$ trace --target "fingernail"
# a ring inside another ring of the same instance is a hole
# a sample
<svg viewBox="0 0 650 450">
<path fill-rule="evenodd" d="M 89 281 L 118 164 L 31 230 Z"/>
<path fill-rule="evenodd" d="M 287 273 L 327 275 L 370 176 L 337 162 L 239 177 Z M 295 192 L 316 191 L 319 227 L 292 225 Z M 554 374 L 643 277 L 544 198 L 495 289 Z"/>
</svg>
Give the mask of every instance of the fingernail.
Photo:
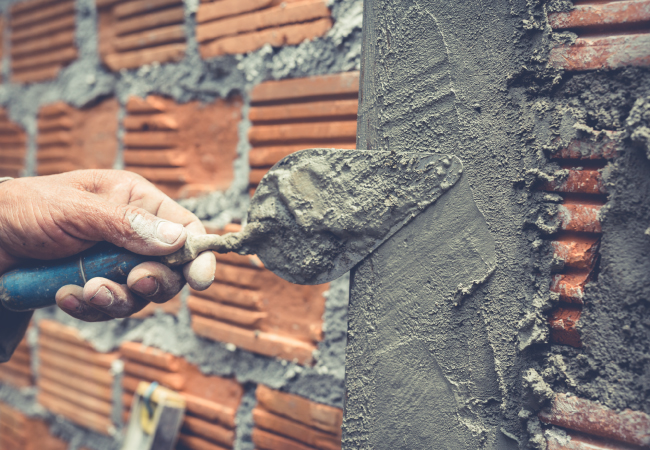
<svg viewBox="0 0 650 450">
<path fill-rule="evenodd" d="M 134 283 L 131 289 L 135 291 L 142 296 L 149 297 L 154 295 L 158 292 L 159 288 L 159 284 L 156 278 L 152 276 L 145 276 L 139 280 Z"/>
<path fill-rule="evenodd" d="M 97 291 L 90 299 L 89 302 L 97 306 L 105 307 L 110 306 L 113 302 L 114 298 L 112 293 L 109 289 L 102 285 Z"/>
<path fill-rule="evenodd" d="M 59 306 L 63 309 L 67 311 L 73 312 L 80 308 L 80 302 L 77 298 L 72 295 L 69 295 L 65 297 L 59 302 Z"/>
<path fill-rule="evenodd" d="M 157 227 L 157 238 L 161 241 L 167 244 L 172 244 L 176 242 L 180 236 L 183 230 L 183 225 L 167 221 L 161 221 Z"/>
</svg>

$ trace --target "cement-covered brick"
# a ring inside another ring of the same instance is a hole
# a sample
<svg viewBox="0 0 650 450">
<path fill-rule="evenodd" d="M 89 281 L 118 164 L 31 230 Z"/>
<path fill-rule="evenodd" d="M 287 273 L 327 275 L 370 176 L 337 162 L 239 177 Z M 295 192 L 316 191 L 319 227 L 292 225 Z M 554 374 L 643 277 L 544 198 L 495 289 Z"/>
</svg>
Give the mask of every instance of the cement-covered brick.
<svg viewBox="0 0 650 450">
<path fill-rule="evenodd" d="M 185 16 L 182 0 L 114 0 L 108 1 L 96 0 L 99 13 L 99 53 L 105 64 L 113 71 L 136 68 L 146 64 L 179 61 L 184 57 L 186 49 L 186 38 L 184 26 Z"/>
<path fill-rule="evenodd" d="M 634 411 L 627 409 L 620 411 L 613 410 L 593 401 L 565 394 L 556 394 L 549 408 L 545 409 L 539 414 L 539 418 L 546 423 L 583 433 L 598 445 L 602 443 L 602 448 L 612 448 L 607 440 L 610 439 L 622 444 L 619 448 L 629 448 L 623 444 L 646 448 L 650 447 L 650 416 L 640 411 Z M 597 447 L 569 447 L 569 449 L 578 448 L 599 448 Z M 555 449 L 564 447 L 553 446 Z"/>
<path fill-rule="evenodd" d="M 113 168 L 116 161 L 118 150 L 118 113 L 119 107 L 116 99 L 110 98 L 90 107 L 79 109 L 73 107 L 62 102 L 58 102 L 41 107 L 38 114 L 37 155 L 37 166 L 36 170 L 38 175 L 49 175 L 79 169 L 108 169 Z"/>
<path fill-rule="evenodd" d="M 197 12 L 197 21 L 196 36 L 203 59 L 228 54 L 246 53 L 260 48 L 266 44 L 278 47 L 285 45 L 296 45 L 305 40 L 323 36 L 332 26 L 331 14 L 326 2 L 322 0 L 287 1 L 281 4 L 270 0 L 218 0 L 220 1 L 202 2 Z"/>
<path fill-rule="evenodd" d="M 55 78 L 63 67 L 76 59 L 78 54 L 75 42 L 75 0 L 47 0 L 29 0 L 12 6 L 10 23 L 11 31 L 11 77 L 12 81 L 21 83 L 34 82 Z"/>
<path fill-rule="evenodd" d="M 180 104 L 164 97 L 149 96 L 145 98 L 131 97 L 127 103 L 127 115 L 124 120 L 124 161 L 126 169 L 138 173 L 151 181 L 171 197 L 185 197 L 215 190 L 226 190 L 234 179 L 233 164 L 237 157 L 238 125 L 241 119 L 241 99 L 236 97 L 207 104 L 196 102 Z"/>
</svg>

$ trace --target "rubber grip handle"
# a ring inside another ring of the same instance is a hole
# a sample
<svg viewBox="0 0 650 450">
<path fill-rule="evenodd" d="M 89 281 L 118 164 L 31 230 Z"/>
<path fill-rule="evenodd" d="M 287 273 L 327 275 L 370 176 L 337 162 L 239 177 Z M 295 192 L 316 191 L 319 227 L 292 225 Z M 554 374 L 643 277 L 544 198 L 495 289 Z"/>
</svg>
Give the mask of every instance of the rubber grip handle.
<svg viewBox="0 0 650 450">
<path fill-rule="evenodd" d="M 0 301 L 5 308 L 14 311 L 27 311 L 50 306 L 55 304 L 55 295 L 59 288 L 70 284 L 84 286 L 86 281 L 96 277 L 103 277 L 121 284 L 125 284 L 129 273 L 138 264 L 148 261 L 160 261 L 159 257 L 139 255 L 104 241 L 81 253 L 68 258 L 58 260 L 33 262 L 4 274 L 0 279 Z"/>
</svg>

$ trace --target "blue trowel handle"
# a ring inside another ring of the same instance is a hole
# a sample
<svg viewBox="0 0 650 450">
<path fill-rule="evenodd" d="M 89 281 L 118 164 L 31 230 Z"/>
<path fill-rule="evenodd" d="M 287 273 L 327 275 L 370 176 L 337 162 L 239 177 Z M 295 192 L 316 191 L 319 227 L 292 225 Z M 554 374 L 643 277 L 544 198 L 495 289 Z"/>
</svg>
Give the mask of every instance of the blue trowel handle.
<svg viewBox="0 0 650 450">
<path fill-rule="evenodd" d="M 119 283 L 124 284 L 130 271 L 137 265 L 146 261 L 160 261 L 158 257 L 139 255 L 111 244 L 103 242 L 75 256 L 59 260 L 34 262 L 6 273 L 0 279 L 0 300 L 5 308 L 15 311 L 26 311 L 41 308 L 55 304 L 55 294 L 62 286 L 71 284 L 83 286 L 87 280 L 96 277 L 103 277 Z"/>
</svg>

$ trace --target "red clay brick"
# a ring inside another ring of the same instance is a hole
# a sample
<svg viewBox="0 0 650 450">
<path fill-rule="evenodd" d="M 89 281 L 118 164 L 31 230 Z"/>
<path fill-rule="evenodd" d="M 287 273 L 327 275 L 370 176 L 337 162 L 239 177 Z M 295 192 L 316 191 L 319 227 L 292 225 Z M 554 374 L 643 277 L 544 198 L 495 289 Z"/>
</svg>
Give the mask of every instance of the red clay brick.
<svg viewBox="0 0 650 450">
<path fill-rule="evenodd" d="M 126 168 L 142 175 L 153 182 L 170 196 L 177 197 L 196 195 L 203 192 L 228 189 L 233 179 L 233 163 L 237 157 L 238 133 L 238 124 L 241 119 L 241 99 L 218 100 L 207 105 L 197 102 L 178 104 L 171 100 L 162 97 L 150 96 L 145 99 L 130 98 L 127 104 L 128 115 L 125 119 L 126 132 L 124 139 L 126 148 L 124 154 Z"/>
<path fill-rule="evenodd" d="M 264 450 L 313 450 L 313 447 L 305 445 L 284 437 L 273 434 L 257 428 L 254 428 L 252 434 L 252 439 L 257 449 Z"/>
<path fill-rule="evenodd" d="M 254 327 L 258 326 L 262 320 L 268 317 L 267 312 L 253 311 L 245 310 L 241 308 L 230 306 L 216 302 L 190 296 L 187 301 L 190 309 L 197 314 L 206 317 L 246 327 Z"/>
<path fill-rule="evenodd" d="M 262 125 L 252 127 L 249 132 L 249 140 L 253 145 L 271 142 L 288 142 L 305 140 L 310 141 L 322 140 L 331 142 L 341 140 L 354 140 L 356 137 L 356 120 L 351 121 L 291 124 L 273 125 Z"/>
<path fill-rule="evenodd" d="M 274 0 L 221 0 L 213 3 L 208 3 L 200 6 L 196 15 L 196 19 L 199 24 L 210 21 L 244 13 L 264 8 L 272 4 Z"/>
<path fill-rule="evenodd" d="M 263 10 L 198 25 L 197 30 L 197 40 L 201 43 L 221 37 L 277 26 L 303 22 L 330 16 L 330 12 L 324 0 L 305 0 L 298 3 L 274 6 Z"/>
<path fill-rule="evenodd" d="M 122 356 L 128 359 L 137 361 L 165 370 L 175 372 L 181 369 L 181 364 L 179 359 L 168 353 L 162 351 L 153 347 L 148 347 L 138 343 L 132 342 L 124 342 L 120 347 L 120 352 Z"/>
<path fill-rule="evenodd" d="M 31 370 L 31 351 L 27 343 L 25 338 L 23 338 L 14 352 L 10 360 L 0 365 L 0 382 L 11 385 L 17 388 L 23 388 L 33 385 L 33 378 Z"/>
<path fill-rule="evenodd" d="M 301 364 L 308 365 L 313 362 L 312 352 L 316 350 L 314 346 L 299 340 L 258 331 L 249 330 L 193 314 L 192 319 L 192 328 L 198 335 L 222 342 L 231 343 L 239 347 L 252 352 L 296 361 Z"/>
<path fill-rule="evenodd" d="M 650 416 L 642 412 L 627 409 L 621 412 L 617 412 L 592 401 L 564 394 L 556 394 L 551 407 L 541 412 L 539 417 L 543 422 L 592 435 L 646 448 L 650 446 Z"/>
<path fill-rule="evenodd" d="M 25 166 L 26 144 L 26 136 L 23 130 L 16 124 L 11 122 L 5 110 L 0 107 L 0 177 L 10 176 L 15 177 L 20 176 Z"/>
<path fill-rule="evenodd" d="M 561 222 L 560 228 L 565 231 L 569 231 L 595 233 L 600 233 L 602 230 L 598 215 L 603 205 L 598 205 L 579 203 L 570 203 L 566 202 L 559 206 L 558 216 Z"/>
<path fill-rule="evenodd" d="M 235 408 L 231 407 L 207 400 L 195 395 L 184 393 L 184 395 L 186 402 L 186 410 L 194 416 L 202 417 L 211 422 L 219 423 L 228 428 L 233 429 L 235 426 L 235 420 L 236 412 Z"/>
<path fill-rule="evenodd" d="M 177 450 L 227 450 L 227 448 L 217 444 L 211 443 L 196 436 L 192 436 L 181 433 L 178 439 Z"/>
<path fill-rule="evenodd" d="M 183 5 L 183 0 L 135 0 L 137 1 L 121 2 L 115 7 L 114 12 L 117 17 L 121 18 L 144 13 L 150 13 L 167 6 L 176 5 Z"/>
<path fill-rule="evenodd" d="M 113 71 L 136 68 L 146 64 L 174 62 L 183 59 L 186 49 L 186 39 L 184 27 L 184 9 L 182 0 L 139 0 L 116 3 L 97 0 L 99 15 L 99 53 L 105 64 Z"/>
<path fill-rule="evenodd" d="M 260 310 L 263 306 L 263 294 L 258 291 L 240 288 L 221 283 L 213 283 L 206 291 L 191 291 L 195 298 L 205 298 L 215 302 L 223 303 L 241 307 L 242 308 Z"/>
<path fill-rule="evenodd" d="M 167 314 L 174 315 L 178 314 L 182 307 L 182 303 L 180 299 L 180 293 L 172 299 L 164 303 L 160 304 L 151 302 L 140 311 L 131 315 L 131 318 L 141 319 L 152 316 L 158 311 Z"/>
<path fill-rule="evenodd" d="M 348 72 L 340 74 L 310 77 L 299 79 L 291 79 L 275 81 L 269 81 L 258 85 L 251 91 L 251 100 L 254 104 L 264 102 L 293 100 L 314 97 L 321 97 L 347 95 L 356 98 L 359 90 L 359 72 Z"/>
<path fill-rule="evenodd" d="M 61 68 L 77 58 L 77 51 L 74 40 L 75 24 L 75 5 L 73 0 L 65 0 L 58 2 L 49 2 L 42 5 L 39 1 L 33 2 L 25 2 L 27 7 L 12 6 L 12 11 L 10 23 L 12 30 L 12 41 L 11 62 L 12 80 L 16 82 L 28 82 L 39 81 L 56 77 Z"/>
<path fill-rule="evenodd" d="M 195 417 L 188 416 L 183 420 L 182 432 L 187 435 L 195 435 L 216 443 L 230 447 L 234 445 L 235 434 L 234 430 L 225 428 L 215 424 L 210 423 Z"/>
<path fill-rule="evenodd" d="M 258 406 L 266 410 L 304 424 L 309 427 L 323 431 L 332 435 L 340 436 L 343 411 L 339 408 L 313 402 L 298 396 L 277 391 L 262 385 L 259 385 L 256 390 L 256 395 L 258 402 Z"/>
<path fill-rule="evenodd" d="M 598 251 L 600 242 L 599 238 L 573 237 L 574 236 L 551 242 L 554 250 L 554 257 L 564 260 L 565 267 L 576 269 L 588 269 L 592 268 L 598 256 Z"/>
<path fill-rule="evenodd" d="M 550 334 L 550 342 L 554 344 L 559 344 L 572 346 L 578 348 L 582 346 L 581 340 L 577 328 L 577 323 L 581 315 L 582 309 L 576 306 L 568 305 L 556 308 L 552 310 L 549 316 Z"/>
<path fill-rule="evenodd" d="M 605 193 L 601 175 L 599 171 L 594 169 L 585 169 L 581 170 L 573 169 L 569 169 L 568 175 L 562 182 L 551 182 L 546 184 L 544 188 L 549 191 L 591 194 L 601 194 Z"/>
<path fill-rule="evenodd" d="M 288 104 L 274 106 L 258 107 L 251 107 L 249 111 L 249 118 L 253 123 L 266 122 L 273 122 L 290 120 L 319 119 L 330 120 L 343 118 L 351 120 L 356 120 L 358 105 L 358 99 L 348 99 L 344 100 L 322 101 Z"/>
<path fill-rule="evenodd" d="M 49 431 L 49 425 L 45 422 L 39 419 L 29 417 L 3 403 L 0 403 L 0 450 L 66 450 L 69 444 L 51 435 Z"/>
<path fill-rule="evenodd" d="M 111 394 L 113 379 L 110 369 L 112 364 L 118 357 L 117 353 L 98 353 L 85 341 L 80 337 L 77 330 L 50 320 L 42 320 L 39 324 L 39 376 L 36 381 L 39 391 L 37 399 L 45 407 L 56 414 L 60 414 L 73 422 L 104 434 L 109 434 L 112 426 L 110 418 L 112 406 L 112 398 Z M 75 383 L 76 378 L 82 379 Z"/>
<path fill-rule="evenodd" d="M 553 158 L 586 160 L 601 159 L 611 159 L 618 155 L 619 151 L 618 145 L 616 140 L 617 136 L 621 132 L 605 131 L 600 133 L 596 141 L 580 139 L 575 139 L 568 145 L 552 155 Z"/>
<path fill-rule="evenodd" d="M 551 283 L 550 290 L 559 294 L 560 294 L 560 300 L 566 303 L 583 304 L 584 290 L 586 283 L 592 280 L 593 272 L 589 270 L 585 270 L 581 271 L 554 275 Z"/>
<path fill-rule="evenodd" d="M 287 437 L 319 449 L 336 450 L 341 450 L 341 441 L 340 436 L 332 435 L 319 431 L 313 429 L 300 423 L 287 419 L 256 407 L 253 411 L 253 417 L 255 426 L 264 430 Z"/>
<path fill-rule="evenodd" d="M 576 5 L 572 11 L 548 14 L 549 23 L 553 29 L 570 29 L 593 28 L 602 28 L 603 26 L 622 25 L 631 26 L 650 22 L 650 0 L 635 0 L 631 1 L 613 1 L 601 4 L 588 4 Z"/>
<path fill-rule="evenodd" d="M 227 36 L 201 45 L 200 50 L 201 56 L 205 59 L 221 55 L 247 53 L 258 49 L 268 44 L 274 47 L 279 47 L 287 45 L 298 45 L 304 41 L 324 36 L 332 27 L 332 19 L 328 18 L 323 18 L 314 21 L 277 27 L 268 28 L 263 30 L 244 33 L 232 36 Z"/>
<path fill-rule="evenodd" d="M 547 450 L 639 450 L 641 447 L 628 445 L 621 442 L 587 435 L 573 431 L 568 431 L 566 434 L 567 438 L 562 437 L 555 435 L 549 435 L 547 438 Z"/>
<path fill-rule="evenodd" d="M 108 169 L 113 167 L 117 155 L 118 143 L 117 138 L 118 122 L 117 118 L 119 106 L 115 99 L 108 99 L 92 107 L 80 110 L 60 102 L 42 107 L 39 112 L 38 123 L 39 130 L 37 138 L 37 174 L 42 175 L 47 175 L 75 169 Z"/>
<path fill-rule="evenodd" d="M 630 66 L 650 66 L 650 34 L 633 34 L 631 35 L 618 35 L 601 37 L 581 38 L 577 39 L 573 45 L 556 47 L 550 51 L 549 62 L 552 67 L 572 71 L 578 71 L 602 69 L 613 69 Z"/>
</svg>

